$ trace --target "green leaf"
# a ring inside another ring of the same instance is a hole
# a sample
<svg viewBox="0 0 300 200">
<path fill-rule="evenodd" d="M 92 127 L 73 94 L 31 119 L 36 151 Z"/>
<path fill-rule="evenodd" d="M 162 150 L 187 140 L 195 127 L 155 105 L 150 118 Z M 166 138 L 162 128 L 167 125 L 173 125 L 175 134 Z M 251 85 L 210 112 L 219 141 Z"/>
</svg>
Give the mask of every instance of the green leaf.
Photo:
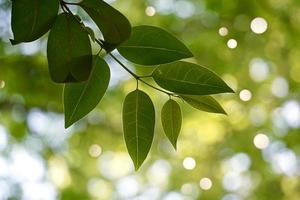
<svg viewBox="0 0 300 200">
<path fill-rule="evenodd" d="M 224 114 L 227 115 L 227 114 L 220 104 L 212 97 L 210 96 L 195 96 L 189 95 L 191 96 L 186 95 L 182 95 L 183 100 L 185 101 L 193 107 L 200 110 L 207 112 Z"/>
<path fill-rule="evenodd" d="M 89 77 L 92 65 L 92 55 L 91 46 L 88 34 L 85 30 L 83 26 L 79 23 L 76 20 L 71 14 L 62 13 L 57 17 L 56 21 L 51 30 L 49 36 L 47 50 L 47 55 L 50 74 L 53 81 L 58 83 L 73 82 L 77 82 L 86 81 Z"/>
<path fill-rule="evenodd" d="M 137 171 L 147 156 L 151 146 L 153 139 L 154 134 L 155 118 L 155 113 L 154 106 L 151 100 L 147 94 L 137 89 L 126 96 L 123 107 L 123 122 L 124 136 L 127 148 L 132 160 L 133 160 L 136 169 Z"/>
<path fill-rule="evenodd" d="M 94 109 L 98 104 L 104 95 L 108 87 L 110 78 L 110 71 L 109 67 L 103 59 L 97 56 L 93 56 L 93 66 L 91 74 L 89 78 L 86 82 L 82 83 L 74 83 L 66 84 L 64 90 L 64 101 L 65 123 L 66 128 L 70 126 L 74 123 L 82 118 Z"/>
<path fill-rule="evenodd" d="M 180 61 L 172 63 L 158 66 L 153 73 L 153 77 L 156 83 L 163 88 L 170 91 L 174 92 L 178 94 L 201 95 L 206 95 L 220 93 L 233 92 L 233 90 L 217 75 L 213 72 L 208 69 L 195 64 L 191 63 Z"/>
<path fill-rule="evenodd" d="M 102 0 L 84 0 L 78 4 L 84 9 L 97 25 L 101 31 L 103 35 L 104 39 L 104 47 L 106 51 L 111 51 L 123 42 L 129 38 L 131 31 L 131 27 L 130 23 L 126 17 L 121 13 Z"/>
<path fill-rule="evenodd" d="M 131 62 L 142 65 L 154 65 L 163 64 L 171 62 L 185 58 L 193 57 L 193 55 L 184 44 L 172 35 L 166 31 L 160 28 L 151 26 L 139 26 L 133 27 L 131 37 L 118 48 L 119 53 Z"/>
<path fill-rule="evenodd" d="M 182 117 L 181 110 L 179 105 L 176 101 L 169 99 L 164 105 L 161 112 L 161 119 L 164 131 L 170 142 L 171 142 L 175 149 L 176 149 L 177 140 L 180 132 L 182 121 Z"/>
<path fill-rule="evenodd" d="M 59 6 L 59 1 L 57 0 L 12 0 L 12 8 L 11 23 L 14 39 L 10 41 L 13 44 L 17 44 L 23 42 L 30 42 L 35 40 L 39 38 L 43 35 L 50 29 L 54 22 L 58 12 Z"/>
</svg>

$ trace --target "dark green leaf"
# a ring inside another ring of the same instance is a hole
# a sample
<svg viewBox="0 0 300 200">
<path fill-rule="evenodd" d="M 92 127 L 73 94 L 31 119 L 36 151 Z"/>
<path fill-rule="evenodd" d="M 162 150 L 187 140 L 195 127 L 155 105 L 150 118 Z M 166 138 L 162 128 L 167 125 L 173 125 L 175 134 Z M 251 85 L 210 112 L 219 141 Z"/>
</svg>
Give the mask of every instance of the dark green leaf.
<svg viewBox="0 0 300 200">
<path fill-rule="evenodd" d="M 160 86 L 165 89 L 179 94 L 200 95 L 206 95 L 220 93 L 233 92 L 233 90 L 217 75 L 213 72 L 208 69 L 195 64 L 190 63 L 181 61 L 172 63 L 158 66 L 153 73 L 153 77 L 156 83 Z"/>
<path fill-rule="evenodd" d="M 216 113 L 226 114 L 225 110 L 222 107 L 213 97 L 208 96 L 204 96 L 182 95 L 181 97 L 189 104 L 193 107 L 200 110 L 207 112 Z"/>
<path fill-rule="evenodd" d="M 79 5 L 84 9 L 97 25 L 101 31 L 103 35 L 104 39 L 104 44 L 106 51 L 110 51 L 117 47 L 120 44 L 129 38 L 131 31 L 131 27 L 130 23 L 126 17 L 121 13 L 102 0 L 83 0 Z"/>
<path fill-rule="evenodd" d="M 47 53 L 50 75 L 53 81 L 58 83 L 71 82 L 78 82 L 87 80 L 90 74 L 91 69 L 92 65 L 92 57 L 91 46 L 88 34 L 85 30 L 83 26 L 77 22 L 75 18 L 70 14 L 63 13 L 58 16 L 56 21 L 51 30 L 49 36 L 47 49 Z"/>
<path fill-rule="evenodd" d="M 177 140 L 180 132 L 182 121 L 182 117 L 181 110 L 179 105 L 176 101 L 169 99 L 164 105 L 161 112 L 161 119 L 164 131 L 170 142 L 171 142 L 175 149 L 176 149 Z"/>
<path fill-rule="evenodd" d="M 12 29 L 14 36 L 14 40 L 10 40 L 12 44 L 17 44 L 23 42 L 30 42 L 35 40 L 39 38 L 47 32 L 51 27 L 54 22 L 58 12 L 59 4 L 59 0 L 12 0 L 12 8 L 11 23 Z"/>
<path fill-rule="evenodd" d="M 123 107 L 123 122 L 124 136 L 126 143 L 127 148 L 130 155 L 134 163 L 136 171 L 137 171 L 147 156 L 151 146 L 153 139 L 154 134 L 155 118 L 155 113 L 154 106 L 151 100 L 147 94 L 139 90 L 135 90 L 126 96 Z"/>
<path fill-rule="evenodd" d="M 151 26 L 139 26 L 133 27 L 131 37 L 118 48 L 119 53 L 130 61 L 137 64 L 146 65 L 152 65 L 163 64 L 186 58 L 192 57 L 193 55 L 184 44 L 172 35 L 166 31 L 160 28 Z"/>
<path fill-rule="evenodd" d="M 65 123 L 66 128 L 82 118 L 94 109 L 100 101 L 104 95 L 106 91 L 109 84 L 110 76 L 110 71 L 109 67 L 103 59 L 97 56 L 93 56 L 93 66 L 91 74 L 89 78 L 86 82 L 82 83 L 74 83 L 66 84 L 64 90 L 64 101 Z"/>
</svg>

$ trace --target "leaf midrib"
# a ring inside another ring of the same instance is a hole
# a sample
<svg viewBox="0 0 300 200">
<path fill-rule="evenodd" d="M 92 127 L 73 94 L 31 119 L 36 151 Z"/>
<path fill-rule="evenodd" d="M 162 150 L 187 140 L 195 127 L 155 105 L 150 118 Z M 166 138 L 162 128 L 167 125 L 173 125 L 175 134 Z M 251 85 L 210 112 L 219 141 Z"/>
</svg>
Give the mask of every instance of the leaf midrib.
<svg viewBox="0 0 300 200">
<path fill-rule="evenodd" d="M 79 98 L 73 111 L 68 122 L 70 123 L 72 120 L 74 116 L 77 111 L 77 109 L 79 105 L 80 104 L 82 99 L 84 95 L 85 94 L 91 80 L 92 76 L 92 75 L 95 69 L 95 67 L 98 61 L 98 58 L 95 62 L 94 66 L 93 64 L 94 67 L 93 67 L 90 75 L 83 89 Z"/>
<path fill-rule="evenodd" d="M 186 81 L 175 79 L 170 78 L 166 78 L 164 77 L 165 80 L 174 81 L 182 83 L 185 83 L 194 85 L 207 86 L 216 88 L 223 89 L 223 87 L 214 85 L 207 84 L 201 83 L 197 83 Z"/>
<path fill-rule="evenodd" d="M 188 56 L 191 54 L 185 53 L 185 52 L 172 49 L 169 49 L 161 47 L 145 46 L 128 45 L 127 45 L 123 45 L 121 46 L 117 49 L 127 48 L 131 48 L 135 49 L 133 48 L 140 49 L 151 49 L 165 51 L 171 52 L 175 52 L 182 55 Z"/>
<path fill-rule="evenodd" d="M 174 130 L 174 117 L 173 119 L 174 115 L 174 108 L 172 100 L 171 103 L 171 115 L 172 113 L 171 120 L 171 134 L 174 145 L 175 145 Z"/>
<path fill-rule="evenodd" d="M 139 104 L 138 106 L 139 102 L 139 91 L 137 91 L 136 98 L 136 104 L 135 111 L 136 109 L 135 115 L 136 125 L 135 123 L 136 133 L 136 144 L 137 142 L 136 149 L 136 167 L 138 167 L 139 163 L 139 145 L 138 130 L 138 110 Z"/>
<path fill-rule="evenodd" d="M 30 33 L 28 37 L 29 40 L 30 36 L 31 35 L 32 35 L 34 31 L 35 27 L 37 23 L 37 17 L 40 5 L 39 2 L 39 0 L 35 0 L 35 4 L 33 5 L 35 5 L 34 14 L 33 22 Z"/>
</svg>

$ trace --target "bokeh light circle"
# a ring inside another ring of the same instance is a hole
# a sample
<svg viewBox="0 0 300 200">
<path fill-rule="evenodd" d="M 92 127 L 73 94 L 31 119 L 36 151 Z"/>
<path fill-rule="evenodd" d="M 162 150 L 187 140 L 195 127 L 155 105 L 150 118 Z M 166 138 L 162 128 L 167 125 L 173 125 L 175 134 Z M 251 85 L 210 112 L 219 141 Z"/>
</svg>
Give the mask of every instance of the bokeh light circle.
<svg viewBox="0 0 300 200">
<path fill-rule="evenodd" d="M 201 189 L 206 190 L 210 190 L 212 186 L 212 183 L 211 179 L 210 179 L 206 177 L 205 177 L 201 179 L 199 184 Z"/>
<path fill-rule="evenodd" d="M 264 149 L 268 147 L 270 142 L 268 136 L 264 134 L 260 134 L 262 133 L 258 134 L 254 137 L 254 138 L 253 142 L 256 148 L 260 149 Z"/>
<path fill-rule="evenodd" d="M 268 23 L 267 22 L 264 18 L 260 17 L 258 17 L 254 18 L 251 22 L 250 27 L 253 32 L 257 34 L 261 34 L 265 32 L 266 31 L 268 27 Z"/>
</svg>

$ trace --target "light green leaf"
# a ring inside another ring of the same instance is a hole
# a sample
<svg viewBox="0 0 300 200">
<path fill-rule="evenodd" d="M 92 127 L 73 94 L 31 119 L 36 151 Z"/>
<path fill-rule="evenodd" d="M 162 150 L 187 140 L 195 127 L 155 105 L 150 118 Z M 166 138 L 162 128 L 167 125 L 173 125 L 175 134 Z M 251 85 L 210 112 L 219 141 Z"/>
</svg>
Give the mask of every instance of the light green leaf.
<svg viewBox="0 0 300 200">
<path fill-rule="evenodd" d="M 89 78 L 86 82 L 82 83 L 74 83 L 66 84 L 64 90 L 64 101 L 65 123 L 66 128 L 70 126 L 74 123 L 82 118 L 94 109 L 98 104 L 104 95 L 108 87 L 110 78 L 110 71 L 109 67 L 103 59 L 97 56 L 93 56 L 93 65 L 91 74 Z"/>
<path fill-rule="evenodd" d="M 126 96 L 123 107 L 123 122 L 124 136 L 126 143 L 127 148 L 132 160 L 133 160 L 136 169 L 137 171 L 147 156 L 151 146 L 153 139 L 154 134 L 155 118 L 155 113 L 154 106 L 151 100 L 147 94 L 137 89 Z"/>
<path fill-rule="evenodd" d="M 160 28 L 152 26 L 139 26 L 133 27 L 131 37 L 118 48 L 119 53 L 127 59 L 132 62 L 137 64 L 146 65 L 154 65 L 163 64 L 171 62 L 185 58 L 193 57 L 193 55 L 184 44 L 172 35 L 166 31 Z"/>
<path fill-rule="evenodd" d="M 78 4 L 84 9 L 97 25 L 103 34 L 105 50 L 107 51 L 111 51 L 115 48 L 120 44 L 129 38 L 131 31 L 131 27 L 130 23 L 126 17 L 121 13 L 102 0 L 84 0 Z"/>
<path fill-rule="evenodd" d="M 169 99 L 164 105 L 161 112 L 161 119 L 164 131 L 170 142 L 171 142 L 175 149 L 176 149 L 177 140 L 180 132 L 182 121 L 182 117 L 181 110 L 179 105 L 176 101 Z"/>
<path fill-rule="evenodd" d="M 87 80 L 90 74 L 91 69 L 92 65 L 92 57 L 91 46 L 88 34 L 83 27 L 76 20 L 71 14 L 62 13 L 57 17 L 56 21 L 51 30 L 49 36 L 47 50 L 47 55 L 50 74 L 53 81 L 58 83 L 73 82 L 79 82 Z"/>
<path fill-rule="evenodd" d="M 174 92 L 178 94 L 201 95 L 206 95 L 220 93 L 233 92 L 233 90 L 217 75 L 213 72 L 208 69 L 195 64 L 190 63 L 181 61 L 172 63 L 161 65 L 157 67 L 153 73 L 153 77 L 156 83 L 163 88 L 170 91 Z"/>
<path fill-rule="evenodd" d="M 181 95 L 181 96 L 183 99 L 185 101 L 193 107 L 200 110 L 207 112 L 225 114 L 226 116 L 226 113 L 224 109 L 222 107 L 213 97 L 209 96 L 203 96 Z"/>
<path fill-rule="evenodd" d="M 58 12 L 59 4 L 59 0 L 12 0 L 12 9 L 11 22 L 12 30 L 14 35 L 14 39 L 10 41 L 13 44 L 17 44 L 23 42 L 30 42 L 35 40 L 39 38 L 43 35 L 50 29 L 54 22 Z"/>
</svg>

